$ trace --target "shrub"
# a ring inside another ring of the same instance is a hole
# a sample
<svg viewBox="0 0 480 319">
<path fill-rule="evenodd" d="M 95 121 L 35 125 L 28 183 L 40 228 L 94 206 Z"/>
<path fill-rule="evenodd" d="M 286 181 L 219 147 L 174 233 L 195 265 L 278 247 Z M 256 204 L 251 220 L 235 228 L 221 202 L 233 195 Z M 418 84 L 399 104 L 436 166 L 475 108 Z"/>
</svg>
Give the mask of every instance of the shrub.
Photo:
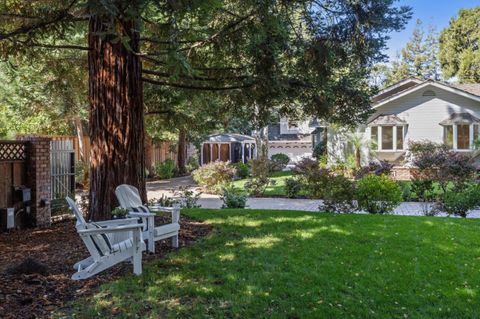
<svg viewBox="0 0 480 319">
<path fill-rule="evenodd" d="M 177 205 L 178 201 L 172 198 L 167 196 L 164 194 L 162 194 L 160 198 L 152 198 L 152 199 L 148 201 L 148 205 L 151 206 L 158 205 L 164 207 L 173 207 L 176 203 Z"/>
<path fill-rule="evenodd" d="M 293 168 L 292 167 L 292 172 L 295 174 L 304 175 L 309 172 L 309 171 L 314 170 L 319 168 L 319 164 L 317 161 L 310 158 L 303 158 L 295 164 Z"/>
<path fill-rule="evenodd" d="M 364 210 L 372 214 L 380 214 L 391 213 L 396 206 L 402 201 L 402 192 L 397 183 L 387 176 L 383 175 L 378 176 L 376 175 L 367 175 L 357 182 L 357 189 L 356 196 L 359 208 Z"/>
<path fill-rule="evenodd" d="M 221 187 L 230 183 L 232 179 L 235 174 L 235 168 L 227 162 L 218 161 L 212 162 L 202 166 L 193 172 L 192 176 L 195 182 L 197 183 L 208 191 L 212 192 L 217 193 L 221 191 Z"/>
<path fill-rule="evenodd" d="M 468 211 L 479 207 L 480 201 L 480 185 L 471 185 L 459 191 L 449 190 L 444 193 L 442 197 L 442 201 L 440 205 L 443 210 L 449 214 L 459 216 L 464 218 L 468 215 Z"/>
<path fill-rule="evenodd" d="M 198 155 L 192 155 L 188 160 L 186 166 L 187 171 L 190 172 L 191 172 L 199 168 L 199 160 Z"/>
<path fill-rule="evenodd" d="M 289 178 L 285 180 L 285 188 L 286 196 L 289 198 L 296 198 L 301 190 L 302 186 L 302 183 L 297 179 L 293 178 Z"/>
<path fill-rule="evenodd" d="M 403 201 L 410 201 L 412 200 L 412 196 L 411 185 L 409 182 L 399 181 L 397 181 L 397 183 L 400 188 L 402 193 L 402 197 Z"/>
<path fill-rule="evenodd" d="M 368 174 L 383 175 L 390 175 L 393 167 L 393 164 L 391 164 L 387 161 L 384 160 L 380 161 L 373 161 L 369 162 L 368 166 L 363 167 L 359 169 L 354 173 L 354 177 L 357 179 L 361 179 L 363 177 Z"/>
<path fill-rule="evenodd" d="M 248 162 L 249 166 L 250 166 L 250 170 L 252 177 L 257 178 L 264 178 L 269 176 L 273 173 L 274 169 L 273 164 L 271 161 L 265 158 L 260 158 L 258 159 L 253 159 Z"/>
<path fill-rule="evenodd" d="M 315 168 L 309 169 L 301 176 L 301 180 L 305 190 L 310 196 L 311 198 L 318 199 L 323 199 L 327 188 L 330 181 L 333 175 L 331 171 L 325 168 L 319 168 L 318 166 Z"/>
<path fill-rule="evenodd" d="M 223 195 L 221 198 L 223 202 L 223 204 L 222 208 L 245 208 L 247 200 L 247 195 L 243 192 L 234 188 L 230 187 L 231 188 L 224 188 L 223 191 Z"/>
<path fill-rule="evenodd" d="M 250 173 L 250 170 L 249 165 L 241 162 L 237 163 L 235 163 L 234 166 L 236 170 L 236 176 L 237 176 L 242 179 L 244 179 L 248 177 Z"/>
<path fill-rule="evenodd" d="M 257 197 L 262 196 L 265 192 L 267 187 L 271 184 L 275 184 L 275 182 L 268 179 L 268 177 L 257 177 L 252 179 L 245 183 L 245 189 L 251 196 L 255 196 Z"/>
<path fill-rule="evenodd" d="M 201 192 L 197 193 L 189 189 L 185 186 L 183 186 L 173 194 L 179 197 L 178 202 L 182 208 L 199 208 L 202 206 L 198 204 L 197 203 L 200 198 L 202 194 Z"/>
<path fill-rule="evenodd" d="M 88 186 L 89 182 L 89 168 L 87 164 L 83 161 L 77 161 L 75 164 L 75 177 L 76 183 L 81 184 L 83 188 L 84 187 Z"/>
<path fill-rule="evenodd" d="M 117 207 L 112 210 L 111 214 L 113 218 L 118 219 L 125 218 L 129 212 L 129 210 L 125 208 L 119 207 Z"/>
<path fill-rule="evenodd" d="M 313 157 L 318 160 L 323 156 L 325 156 L 327 151 L 325 143 L 317 143 L 314 148 L 312 154 Z"/>
<path fill-rule="evenodd" d="M 168 159 L 164 161 L 164 162 L 156 164 L 154 168 L 155 172 L 155 173 L 159 178 L 164 179 L 168 179 L 174 177 L 175 173 L 176 166 L 174 161 L 170 159 Z"/>
<path fill-rule="evenodd" d="M 351 213 L 356 210 L 356 206 L 354 201 L 355 189 L 355 184 L 349 179 L 342 175 L 336 175 L 330 172 L 327 176 L 328 177 L 323 196 L 323 201 L 321 205 L 320 203 L 319 209 L 323 211 L 341 213 Z"/>
<path fill-rule="evenodd" d="M 271 156 L 271 161 L 273 162 L 274 166 L 274 170 L 282 170 L 287 166 L 290 161 L 290 159 L 288 156 L 288 155 L 282 153 L 278 153 Z"/>
</svg>

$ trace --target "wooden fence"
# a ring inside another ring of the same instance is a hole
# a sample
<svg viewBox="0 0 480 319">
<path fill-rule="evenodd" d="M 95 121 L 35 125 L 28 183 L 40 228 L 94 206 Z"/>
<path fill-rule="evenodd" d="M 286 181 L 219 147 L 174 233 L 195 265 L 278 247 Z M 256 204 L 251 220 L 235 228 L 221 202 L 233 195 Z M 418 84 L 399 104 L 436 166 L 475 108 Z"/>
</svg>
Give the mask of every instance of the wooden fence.
<svg viewBox="0 0 480 319">
<path fill-rule="evenodd" d="M 155 164 L 164 162 L 165 160 L 170 159 L 176 162 L 177 158 L 176 150 L 173 142 L 164 141 L 166 142 L 152 142 L 151 147 L 151 166 L 155 166 Z M 73 141 L 74 145 L 75 155 L 75 162 L 81 161 L 81 148 L 79 140 L 76 136 L 57 136 L 56 139 L 67 139 Z M 83 149 L 84 159 L 87 163 L 89 162 L 90 146 L 90 140 L 88 136 L 83 136 Z"/>
</svg>

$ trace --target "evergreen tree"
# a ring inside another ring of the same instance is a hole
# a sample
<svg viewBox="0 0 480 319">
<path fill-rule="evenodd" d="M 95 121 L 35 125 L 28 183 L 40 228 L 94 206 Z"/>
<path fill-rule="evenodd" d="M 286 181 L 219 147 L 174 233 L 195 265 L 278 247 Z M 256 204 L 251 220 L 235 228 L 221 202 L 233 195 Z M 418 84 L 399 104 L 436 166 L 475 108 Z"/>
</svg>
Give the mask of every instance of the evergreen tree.
<svg viewBox="0 0 480 319">
<path fill-rule="evenodd" d="M 220 92 L 233 91 L 231 97 L 242 107 L 258 105 L 257 118 L 266 118 L 273 105 L 302 105 L 307 113 L 339 122 L 354 124 L 368 115 L 370 90 L 367 81 L 369 67 L 384 57 L 381 52 L 385 45 L 386 33 L 401 29 L 410 17 L 410 7 L 394 7 L 394 0 L 372 0 L 360 1 L 343 0 L 289 1 L 225 0 L 164 1 L 144 0 L 52 0 L 38 1 L 12 0 L 0 3 L 0 56 L 6 59 L 18 56 L 28 56 L 35 60 L 46 50 L 79 50 L 88 54 L 89 130 L 91 143 L 90 174 L 90 218 L 95 220 L 108 218 L 116 202 L 114 190 L 117 185 L 127 183 L 139 188 L 142 198 L 146 200 L 144 173 L 144 83 L 174 90 L 191 90 Z M 82 33 L 83 43 L 71 42 L 72 34 Z"/>
<path fill-rule="evenodd" d="M 430 26 L 426 35 L 423 29 L 421 20 L 417 19 L 416 24 L 413 30 L 411 38 L 397 56 L 396 60 L 393 61 L 391 71 L 387 76 L 386 85 L 389 85 L 409 77 L 414 77 L 422 79 L 427 79 L 440 80 L 438 56 L 438 37 L 434 28 Z"/>
<path fill-rule="evenodd" d="M 446 78 L 457 77 L 460 83 L 480 83 L 480 52 L 479 48 L 480 38 L 480 6 L 475 8 L 460 10 L 458 17 L 450 20 L 449 26 L 442 31 L 440 37 L 440 50 L 439 57 L 443 74 Z"/>
</svg>

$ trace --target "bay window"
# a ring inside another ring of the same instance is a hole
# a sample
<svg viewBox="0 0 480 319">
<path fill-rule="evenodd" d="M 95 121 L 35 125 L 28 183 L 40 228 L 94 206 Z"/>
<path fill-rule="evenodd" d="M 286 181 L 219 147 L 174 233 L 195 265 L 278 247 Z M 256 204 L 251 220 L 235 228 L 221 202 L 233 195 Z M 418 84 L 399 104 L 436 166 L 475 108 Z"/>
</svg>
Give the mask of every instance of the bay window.
<svg viewBox="0 0 480 319">
<path fill-rule="evenodd" d="M 371 137 L 372 145 L 377 145 L 377 150 L 382 151 L 395 151 L 404 149 L 404 125 L 382 125 L 378 126 L 371 126 Z"/>
<path fill-rule="evenodd" d="M 457 124 L 443 125 L 443 140 L 444 144 L 448 146 L 448 148 L 455 150 L 468 150 L 472 149 L 474 144 L 478 139 L 480 135 L 480 126 L 477 124 L 471 124 L 459 123 Z"/>
</svg>

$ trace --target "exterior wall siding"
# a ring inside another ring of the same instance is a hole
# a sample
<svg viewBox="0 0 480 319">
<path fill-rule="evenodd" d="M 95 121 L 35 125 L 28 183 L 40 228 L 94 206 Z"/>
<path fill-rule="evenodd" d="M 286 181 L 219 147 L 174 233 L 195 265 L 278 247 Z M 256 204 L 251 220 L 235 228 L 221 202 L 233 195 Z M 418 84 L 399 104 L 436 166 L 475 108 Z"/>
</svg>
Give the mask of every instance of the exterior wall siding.
<svg viewBox="0 0 480 319">
<path fill-rule="evenodd" d="M 405 146 L 408 146 L 408 141 L 417 141 L 425 139 L 440 143 L 443 142 L 443 128 L 439 123 L 454 113 L 470 113 L 476 117 L 480 117 L 480 102 L 475 101 L 433 86 L 427 86 L 425 88 L 407 95 L 396 100 L 388 103 L 378 108 L 372 118 L 380 114 L 388 115 L 395 114 L 408 123 L 405 136 Z M 427 90 L 434 91 L 436 96 L 421 96 Z"/>
<path fill-rule="evenodd" d="M 439 143 L 443 143 L 443 128 L 439 123 L 447 118 L 454 113 L 469 113 L 480 118 L 480 102 L 467 98 L 432 85 L 428 85 L 422 89 L 416 91 L 380 106 L 369 119 L 369 121 L 380 115 L 396 115 L 408 123 L 404 136 L 404 154 L 408 147 L 408 142 L 413 141 L 428 140 Z M 328 138 L 328 147 L 329 161 L 334 162 L 340 159 L 345 159 L 345 137 L 338 136 L 338 132 L 329 129 Z M 398 158 L 399 163 L 402 161 L 401 152 L 383 151 L 377 151 L 376 158 L 396 161 L 394 158 Z M 422 96 L 426 90 L 435 92 L 435 96 Z M 370 138 L 370 129 L 368 126 L 364 133 Z"/>
</svg>

